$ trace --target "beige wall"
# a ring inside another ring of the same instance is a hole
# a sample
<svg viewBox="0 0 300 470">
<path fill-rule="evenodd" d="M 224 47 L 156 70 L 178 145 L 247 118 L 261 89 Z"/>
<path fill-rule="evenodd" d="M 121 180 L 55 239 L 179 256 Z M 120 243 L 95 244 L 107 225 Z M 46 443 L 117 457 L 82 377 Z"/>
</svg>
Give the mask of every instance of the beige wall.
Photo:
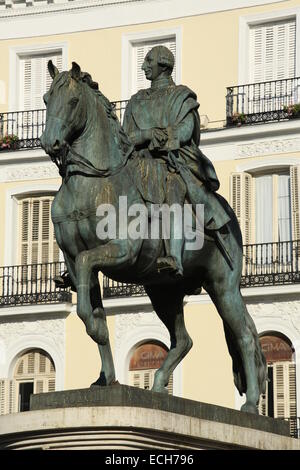
<svg viewBox="0 0 300 470">
<path fill-rule="evenodd" d="M 183 396 L 186 398 L 205 402 L 227 407 L 234 408 L 234 389 L 231 359 L 227 350 L 222 322 L 214 306 L 210 304 L 197 305 L 193 304 L 185 307 L 185 316 L 186 328 L 193 341 L 193 347 L 189 353 L 183 361 Z"/>
<path fill-rule="evenodd" d="M 65 389 L 87 388 L 99 377 L 101 366 L 101 362 L 100 357 L 96 343 L 87 335 L 84 324 L 74 311 L 68 317 L 66 321 L 66 349 L 65 372 Z M 114 347 L 114 340 L 115 334 L 114 321 L 114 317 L 108 317 L 108 325 L 112 350 Z"/>
<path fill-rule="evenodd" d="M 177 27 L 182 27 L 182 82 L 196 91 L 201 105 L 200 112 L 209 116 L 210 120 L 219 120 L 225 118 L 225 103 L 226 87 L 238 83 L 238 52 L 239 16 L 290 8 L 294 6 L 299 6 L 299 1 L 293 0 L 277 4 L 185 18 L 174 20 L 138 25 L 61 35 L 15 40 L 1 41 L 0 46 L 0 77 L 7 85 L 7 94 L 8 98 L 8 85 L 12 79 L 9 75 L 9 48 L 14 47 L 35 44 L 67 42 L 69 49 L 68 54 L 69 66 L 72 61 L 77 61 L 83 69 L 89 71 L 95 79 L 99 82 L 101 91 L 111 100 L 121 100 L 121 57 L 122 35 L 142 31 L 152 31 Z M 0 111 L 7 111 L 8 103 L 0 106 Z"/>
</svg>

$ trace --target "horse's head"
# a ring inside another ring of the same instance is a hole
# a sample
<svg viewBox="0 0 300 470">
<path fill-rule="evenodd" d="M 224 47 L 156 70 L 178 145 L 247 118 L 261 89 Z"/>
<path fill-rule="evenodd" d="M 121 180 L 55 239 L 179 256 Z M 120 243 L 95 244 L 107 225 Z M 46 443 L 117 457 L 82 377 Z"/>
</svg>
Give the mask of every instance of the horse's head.
<svg viewBox="0 0 300 470">
<path fill-rule="evenodd" d="M 46 126 L 41 138 L 41 145 L 48 154 L 52 157 L 58 157 L 65 152 L 67 147 L 80 135 L 84 128 L 87 119 L 86 106 L 81 78 L 82 78 L 81 70 L 78 64 L 72 61 L 72 67 L 70 71 L 59 72 L 50 59 L 48 63 L 48 69 L 53 81 L 49 90 L 43 97 L 47 108 L 46 115 Z"/>
</svg>

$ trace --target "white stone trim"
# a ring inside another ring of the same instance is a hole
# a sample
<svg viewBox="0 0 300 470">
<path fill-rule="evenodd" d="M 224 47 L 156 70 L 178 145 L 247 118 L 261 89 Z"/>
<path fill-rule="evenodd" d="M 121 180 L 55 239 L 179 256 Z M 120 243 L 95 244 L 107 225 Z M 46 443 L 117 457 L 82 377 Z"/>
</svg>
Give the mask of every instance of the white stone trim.
<svg viewBox="0 0 300 470">
<path fill-rule="evenodd" d="M 237 164 L 236 171 L 239 172 L 245 172 L 249 171 L 252 172 L 259 171 L 263 169 L 273 169 L 283 167 L 289 167 L 295 165 L 300 165 L 300 157 L 285 157 L 284 159 L 280 158 L 262 158 L 254 160 L 238 165 Z"/>
<path fill-rule="evenodd" d="M 133 46 L 137 43 L 150 40 L 158 40 L 168 38 L 175 35 L 176 49 L 176 55 L 175 59 L 176 67 L 176 82 L 177 84 L 181 83 L 182 57 L 182 30 L 181 26 L 176 28 L 152 30 L 135 33 L 130 33 L 122 35 L 122 77 L 121 81 L 122 85 L 121 96 L 121 100 L 128 100 L 131 96 L 131 80 L 132 62 Z"/>
<path fill-rule="evenodd" d="M 207 132 L 202 132 L 200 147 L 207 156 L 213 161 L 230 161 L 240 159 L 246 159 L 250 157 L 257 156 L 280 154 L 295 152 L 300 152 L 299 125 L 299 121 L 296 119 L 288 121 L 269 123 L 258 125 L 243 126 L 236 128 L 228 128 Z"/>
<path fill-rule="evenodd" d="M 66 342 L 65 319 L 70 311 L 70 304 L 64 312 L 61 305 L 55 307 L 60 309 L 62 313 L 58 316 L 51 314 L 51 306 L 39 306 L 35 306 L 37 312 L 34 318 L 29 314 L 20 316 L 15 316 L 11 315 L 5 322 L 0 324 L 0 378 L 13 378 L 14 369 L 18 358 L 28 350 L 37 348 L 45 350 L 52 358 L 54 362 L 56 373 L 56 390 L 64 390 L 65 364 L 65 352 Z M 9 310 L 15 310 L 22 307 L 11 308 Z M 28 306 L 29 311 L 33 306 Z M 48 307 L 48 313 L 45 311 Z M 43 311 L 42 315 L 38 314 Z"/>
<path fill-rule="evenodd" d="M 169 348 L 170 346 L 170 340 L 168 331 L 155 313 L 153 311 L 149 312 L 129 313 L 120 314 L 116 317 L 115 332 L 115 339 L 114 358 L 117 379 L 124 384 L 128 384 L 128 375 L 130 358 L 135 348 L 141 344 L 149 340 L 156 340 L 164 344 Z M 182 364 L 179 364 L 173 374 L 173 394 L 177 396 L 182 396 Z M 132 312 L 129 308 L 127 312 Z"/>
<path fill-rule="evenodd" d="M 17 208 L 16 197 L 25 194 L 32 194 L 44 192 L 57 192 L 59 188 L 59 184 L 44 184 L 42 185 L 38 182 L 34 182 L 30 184 L 19 185 L 6 191 L 5 218 L 5 231 L 4 254 L 4 266 L 11 266 L 16 264 L 16 260 L 17 232 L 15 228 L 18 226 L 17 217 Z"/>
<path fill-rule="evenodd" d="M 0 39 L 12 39 L 70 33 L 122 26 L 155 22 L 219 12 L 237 9 L 277 3 L 284 3 L 284 0 L 229 0 L 221 2 L 217 0 L 184 0 L 149 0 L 136 2 L 122 2 L 114 5 L 112 2 L 108 3 L 81 5 L 76 2 L 60 5 L 48 5 L 44 8 L 23 9 L 19 11 L 15 9 L 10 12 L 0 12 Z M 16 22 L 15 16 L 18 16 L 18 27 L 15 27 Z"/>
<path fill-rule="evenodd" d="M 68 42 L 62 42 L 58 43 L 54 42 L 55 43 L 44 43 L 10 47 L 9 52 L 9 88 L 8 107 L 9 111 L 15 111 L 19 110 L 19 80 L 20 76 L 19 71 L 19 63 L 21 58 L 28 55 L 40 54 L 61 51 L 62 53 L 62 66 L 63 70 L 68 68 Z M 1 32 L 0 34 L 0 40 L 1 38 Z"/>
<path fill-rule="evenodd" d="M 285 19 L 296 18 L 296 38 L 299 38 L 300 32 L 300 8 L 298 7 L 288 9 L 271 11 L 258 14 L 254 14 L 240 17 L 239 22 L 239 56 L 238 79 L 238 83 L 240 86 L 249 82 L 248 78 L 249 74 L 248 66 L 249 62 L 249 30 L 250 26 L 271 21 Z M 296 76 L 300 76 L 300 51 L 299 47 L 296 47 Z"/>
<path fill-rule="evenodd" d="M 296 378 L 297 407 L 297 415 L 299 415 L 300 405 L 300 302 L 297 302 L 298 307 L 299 311 L 298 320 L 298 329 L 295 328 L 295 324 L 291 322 L 282 316 L 274 319 L 274 316 L 266 317 L 268 316 L 258 317 L 260 316 L 255 317 L 255 323 L 259 334 L 270 332 L 276 333 L 277 332 L 282 334 L 286 336 L 291 342 L 295 350 Z M 268 306 L 265 306 L 266 310 L 268 309 Z"/>
</svg>

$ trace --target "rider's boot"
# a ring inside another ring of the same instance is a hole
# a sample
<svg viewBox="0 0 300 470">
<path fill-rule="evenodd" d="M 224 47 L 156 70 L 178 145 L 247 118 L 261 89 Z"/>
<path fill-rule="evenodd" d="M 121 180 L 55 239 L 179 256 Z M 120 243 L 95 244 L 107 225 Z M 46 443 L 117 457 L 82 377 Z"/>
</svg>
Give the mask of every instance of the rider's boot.
<svg viewBox="0 0 300 470">
<path fill-rule="evenodd" d="M 184 240 L 183 237 L 178 239 L 174 239 L 174 231 L 171 226 L 170 240 L 165 240 L 166 257 L 161 257 L 157 259 L 157 268 L 159 272 L 168 272 L 173 278 L 179 279 L 183 277 L 182 254 L 183 244 Z"/>
</svg>

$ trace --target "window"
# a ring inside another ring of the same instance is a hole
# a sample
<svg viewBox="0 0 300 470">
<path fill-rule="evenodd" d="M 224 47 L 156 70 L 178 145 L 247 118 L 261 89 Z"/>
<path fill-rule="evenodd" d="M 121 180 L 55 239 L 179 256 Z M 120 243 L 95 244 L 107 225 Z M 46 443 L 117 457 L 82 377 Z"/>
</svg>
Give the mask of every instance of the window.
<svg viewBox="0 0 300 470">
<path fill-rule="evenodd" d="M 158 45 L 162 45 L 170 49 L 176 59 L 176 41 L 175 36 L 168 38 L 164 39 L 160 39 L 145 41 L 138 43 L 134 43 L 133 47 L 132 56 L 132 94 L 136 93 L 138 90 L 150 87 L 150 82 L 145 77 L 144 72 L 141 67 L 144 61 L 146 55 L 153 47 Z M 176 60 L 172 75 L 173 80 L 176 82 Z"/>
<path fill-rule="evenodd" d="M 17 362 L 14 371 L 13 379 L 0 379 L 0 414 L 6 414 L 21 411 L 28 411 L 30 403 L 30 395 L 33 393 L 41 393 L 55 391 L 55 367 L 53 361 L 49 355 L 44 350 L 33 349 L 22 355 Z"/>
<path fill-rule="evenodd" d="M 51 206 L 54 196 L 40 196 L 38 197 L 27 197 L 18 201 L 19 209 L 19 262 L 23 265 L 53 262 L 59 261 L 59 249 L 55 239 L 54 228 L 51 219 Z"/>
<path fill-rule="evenodd" d="M 300 209 L 299 205 L 300 191 L 300 166 L 294 166 L 289 168 L 271 172 L 251 173 L 234 173 L 231 177 L 231 204 L 236 214 L 242 230 L 244 244 L 257 243 L 283 242 L 300 239 Z"/>
<path fill-rule="evenodd" d="M 52 80 L 49 74 L 47 64 L 50 59 L 57 67 L 61 72 L 62 68 L 62 51 L 61 51 L 47 53 L 35 54 L 20 56 L 19 63 L 19 110 L 32 110 L 45 108 L 43 100 L 43 96 L 50 87 L 52 82 Z"/>
<path fill-rule="evenodd" d="M 251 24 L 249 37 L 250 41 L 249 66 L 249 83 L 255 83 L 295 77 L 296 63 L 296 18 L 291 19 L 252 25 Z"/>
<path fill-rule="evenodd" d="M 295 432 L 296 421 L 292 420 L 297 417 L 296 400 L 296 368 L 294 360 L 294 351 L 289 341 L 285 338 L 275 335 L 267 335 L 260 338 L 262 349 L 266 358 L 268 367 L 268 381 L 266 385 L 266 393 L 261 396 L 259 407 L 260 414 L 276 418 L 291 418 L 291 432 Z"/>
<path fill-rule="evenodd" d="M 168 352 L 167 348 L 162 344 L 155 342 L 148 342 L 137 347 L 134 352 L 130 360 L 129 371 L 129 385 L 136 387 L 147 389 L 151 389 L 153 385 L 155 372 L 162 364 Z M 173 374 L 172 374 L 167 388 L 169 394 L 173 394 Z"/>
<path fill-rule="evenodd" d="M 140 89 L 149 88 L 150 82 L 145 79 L 144 73 L 141 69 L 144 59 L 149 50 L 155 46 L 159 45 L 163 45 L 171 50 L 175 57 L 175 65 L 172 76 L 175 83 L 177 84 L 181 83 L 181 47 L 182 27 L 148 31 L 143 31 L 136 33 L 123 34 L 122 39 L 122 99 L 127 100 Z"/>
</svg>

